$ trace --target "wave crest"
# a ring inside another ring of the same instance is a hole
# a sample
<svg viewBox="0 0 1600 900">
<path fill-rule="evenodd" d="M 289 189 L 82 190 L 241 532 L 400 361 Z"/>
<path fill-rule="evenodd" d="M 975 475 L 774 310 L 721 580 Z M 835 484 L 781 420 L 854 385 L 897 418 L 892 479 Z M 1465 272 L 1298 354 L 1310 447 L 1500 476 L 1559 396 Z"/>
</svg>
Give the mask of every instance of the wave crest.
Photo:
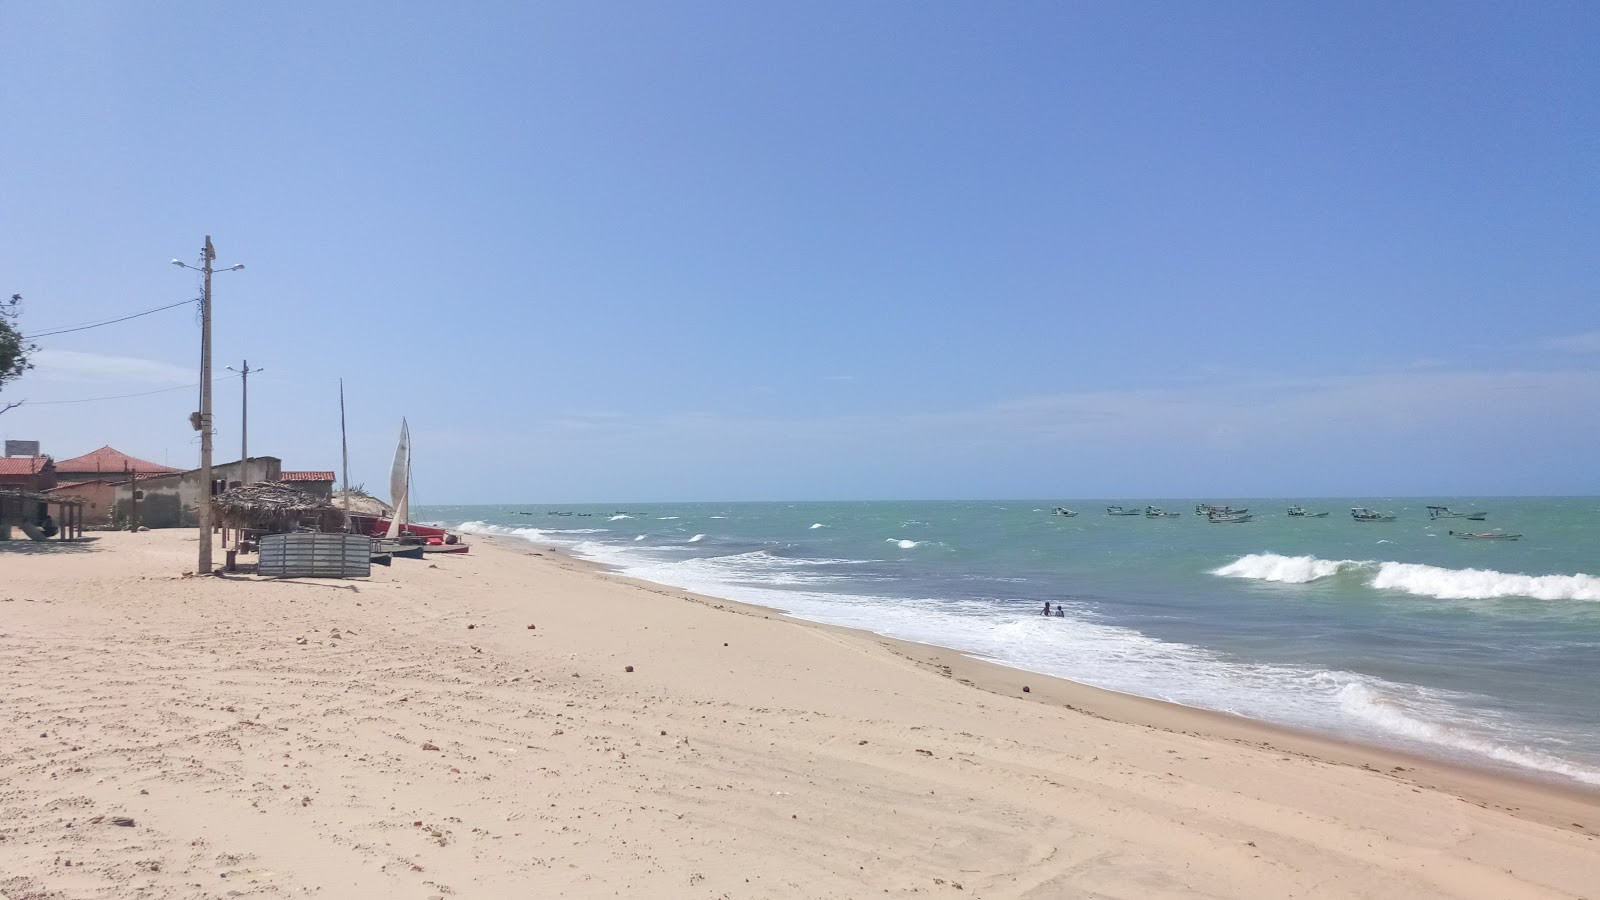
<svg viewBox="0 0 1600 900">
<path fill-rule="evenodd" d="M 1286 583 L 1306 583 L 1335 575 L 1341 571 L 1371 564 L 1352 560 L 1326 560 L 1307 555 L 1291 557 L 1268 553 L 1247 555 L 1225 566 L 1215 569 L 1210 573 L 1218 576 Z"/>
<path fill-rule="evenodd" d="M 1587 574 L 1534 576 L 1476 569 L 1449 569 L 1421 564 L 1384 562 L 1371 582 L 1374 588 L 1394 590 L 1442 599 L 1491 599 L 1505 597 L 1527 597 L 1543 600 L 1569 600 L 1600 601 L 1600 579 Z"/>
</svg>

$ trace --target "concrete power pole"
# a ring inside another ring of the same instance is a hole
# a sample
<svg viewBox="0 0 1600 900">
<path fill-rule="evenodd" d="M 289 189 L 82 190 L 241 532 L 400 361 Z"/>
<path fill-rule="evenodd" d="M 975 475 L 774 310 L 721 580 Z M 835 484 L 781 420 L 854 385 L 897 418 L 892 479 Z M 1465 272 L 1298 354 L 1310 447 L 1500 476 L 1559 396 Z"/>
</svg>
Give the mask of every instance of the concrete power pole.
<svg viewBox="0 0 1600 900">
<path fill-rule="evenodd" d="M 240 369 L 229 366 L 227 368 L 240 374 L 242 383 L 241 440 L 241 482 L 250 483 L 248 463 L 248 376 L 254 372 L 262 372 L 264 368 L 253 369 L 248 365 L 248 360 L 244 360 Z"/>
<path fill-rule="evenodd" d="M 212 515 L 213 463 L 212 376 L 212 350 L 211 343 L 212 317 L 211 286 L 215 253 L 211 238 L 207 234 L 203 251 L 202 334 L 202 350 L 199 423 L 201 442 L 201 473 L 203 485 L 198 509 L 199 537 L 199 554 L 196 574 L 200 576 L 210 575 L 212 571 Z"/>
<path fill-rule="evenodd" d="M 202 256 L 202 265 L 198 269 L 177 259 L 170 260 L 174 266 L 199 270 L 203 275 L 201 306 L 202 328 L 200 399 L 200 410 L 190 416 L 191 425 L 201 434 L 201 478 L 204 483 L 197 512 L 199 527 L 199 551 L 197 575 L 209 575 L 212 571 L 212 515 L 211 494 L 213 483 L 212 350 L 211 340 L 212 322 L 212 285 L 213 265 L 216 255 L 210 236 L 206 235 Z M 238 263 L 221 271 L 238 271 L 245 267 Z"/>
</svg>

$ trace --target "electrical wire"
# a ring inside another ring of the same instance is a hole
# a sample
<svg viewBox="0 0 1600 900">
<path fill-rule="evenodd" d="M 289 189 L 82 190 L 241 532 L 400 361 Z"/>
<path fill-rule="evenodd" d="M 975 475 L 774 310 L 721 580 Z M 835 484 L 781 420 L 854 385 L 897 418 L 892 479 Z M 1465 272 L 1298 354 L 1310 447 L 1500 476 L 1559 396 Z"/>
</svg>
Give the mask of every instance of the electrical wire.
<svg viewBox="0 0 1600 900">
<path fill-rule="evenodd" d="M 101 397 L 45 401 L 22 401 L 26 406 L 70 404 L 130 398 L 189 389 L 200 387 L 199 383 L 143 392 Z M 215 379 L 219 381 L 234 380 L 240 376 L 232 375 Z"/>
<path fill-rule="evenodd" d="M 30 332 L 25 334 L 25 338 L 31 339 L 51 336 L 96 328 L 125 321 L 158 312 L 197 302 L 197 300 L 191 299 L 104 321 L 40 332 Z"/>
</svg>

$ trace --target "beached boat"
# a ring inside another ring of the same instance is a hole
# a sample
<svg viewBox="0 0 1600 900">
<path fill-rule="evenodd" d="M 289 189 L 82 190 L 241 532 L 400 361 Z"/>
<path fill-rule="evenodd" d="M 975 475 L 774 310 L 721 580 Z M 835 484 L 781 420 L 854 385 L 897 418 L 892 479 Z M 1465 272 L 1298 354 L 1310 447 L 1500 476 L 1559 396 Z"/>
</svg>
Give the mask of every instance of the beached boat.
<svg viewBox="0 0 1600 900">
<path fill-rule="evenodd" d="M 1327 511 L 1313 513 L 1309 512 L 1300 506 L 1289 506 L 1286 513 L 1290 517 L 1315 518 L 1325 517 L 1329 515 Z"/>
<path fill-rule="evenodd" d="M 1448 534 L 1455 537 L 1463 539 L 1480 540 L 1518 540 L 1522 538 L 1522 535 L 1517 533 L 1502 533 L 1498 532 L 1484 533 L 1473 533 L 1449 531 Z"/>
<path fill-rule="evenodd" d="M 1224 513 L 1220 512 L 1214 512 L 1207 515 L 1207 520 L 1212 523 L 1217 524 L 1233 524 L 1250 522 L 1253 517 L 1250 514 L 1243 512 Z"/>
<path fill-rule="evenodd" d="M 1141 511 L 1135 509 L 1131 510 L 1125 509 L 1121 506 L 1107 506 L 1106 511 L 1107 515 L 1118 516 L 1136 516 L 1141 515 Z"/>
<path fill-rule="evenodd" d="M 1178 517 L 1182 513 L 1165 511 L 1160 508 L 1152 506 L 1147 506 L 1144 511 L 1145 518 L 1167 518 Z"/>
<path fill-rule="evenodd" d="M 1483 521 L 1487 514 L 1483 512 L 1455 512 L 1444 506 L 1427 506 L 1430 520 L 1458 518 L 1476 521 Z"/>
<path fill-rule="evenodd" d="M 374 538 L 373 556 L 412 558 L 420 559 L 424 553 L 467 553 L 470 548 L 458 534 L 443 528 L 415 524 L 408 521 L 411 472 L 411 455 L 408 424 L 403 418 L 401 434 L 391 473 L 391 489 L 394 513 L 388 516 L 351 513 L 348 517 L 350 532 Z"/>
<path fill-rule="evenodd" d="M 1351 513 L 1353 520 L 1365 522 L 1390 522 L 1395 521 L 1396 517 L 1392 514 L 1388 514 L 1376 511 L 1363 507 L 1351 508 Z"/>
<path fill-rule="evenodd" d="M 1068 517 L 1074 517 L 1078 515 L 1076 512 L 1066 508 L 1057 506 L 1052 511 L 1053 515 Z"/>
</svg>

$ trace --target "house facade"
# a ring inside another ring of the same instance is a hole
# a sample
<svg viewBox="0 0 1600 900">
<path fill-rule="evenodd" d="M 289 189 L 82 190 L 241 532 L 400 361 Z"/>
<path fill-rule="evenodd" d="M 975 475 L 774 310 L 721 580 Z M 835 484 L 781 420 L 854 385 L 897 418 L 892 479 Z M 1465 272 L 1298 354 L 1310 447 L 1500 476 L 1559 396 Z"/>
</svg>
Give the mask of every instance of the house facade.
<svg viewBox="0 0 1600 900">
<path fill-rule="evenodd" d="M 212 485 L 207 485 L 199 469 L 142 477 L 132 484 L 125 481 L 114 485 L 113 520 L 119 524 L 135 521 L 150 528 L 191 527 L 198 525 L 198 512 L 200 502 L 209 502 L 209 497 L 239 483 L 247 473 L 256 480 L 277 481 L 281 473 L 281 460 L 274 457 L 253 457 L 248 460 L 212 465 Z"/>
</svg>

